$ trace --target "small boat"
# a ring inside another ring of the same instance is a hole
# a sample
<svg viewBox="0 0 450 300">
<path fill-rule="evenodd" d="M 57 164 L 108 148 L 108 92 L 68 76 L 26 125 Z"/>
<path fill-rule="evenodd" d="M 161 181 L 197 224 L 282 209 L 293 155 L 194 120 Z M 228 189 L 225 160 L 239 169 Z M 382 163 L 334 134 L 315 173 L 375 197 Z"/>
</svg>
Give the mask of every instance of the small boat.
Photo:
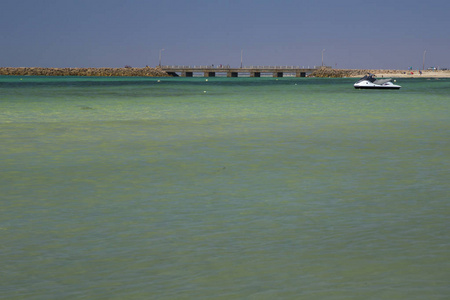
<svg viewBox="0 0 450 300">
<path fill-rule="evenodd" d="M 391 80 L 393 79 L 375 79 L 374 77 L 375 75 L 369 73 L 369 75 L 366 75 L 355 83 L 354 85 L 355 89 L 399 89 L 402 87 L 400 86 L 392 83 Z"/>
</svg>

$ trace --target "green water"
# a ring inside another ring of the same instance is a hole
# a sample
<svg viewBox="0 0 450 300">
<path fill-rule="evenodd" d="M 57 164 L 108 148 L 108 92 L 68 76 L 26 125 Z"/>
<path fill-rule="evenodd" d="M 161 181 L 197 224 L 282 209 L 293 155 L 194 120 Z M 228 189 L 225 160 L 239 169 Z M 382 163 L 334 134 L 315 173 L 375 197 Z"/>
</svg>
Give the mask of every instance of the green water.
<svg viewBox="0 0 450 300">
<path fill-rule="evenodd" d="M 270 78 L 126 78 L 0 77 L 0 299 L 447 299 L 450 295 L 450 201 L 450 79 L 398 79 L 402 89 L 397 91 L 368 91 L 353 89 L 354 79 Z"/>
</svg>

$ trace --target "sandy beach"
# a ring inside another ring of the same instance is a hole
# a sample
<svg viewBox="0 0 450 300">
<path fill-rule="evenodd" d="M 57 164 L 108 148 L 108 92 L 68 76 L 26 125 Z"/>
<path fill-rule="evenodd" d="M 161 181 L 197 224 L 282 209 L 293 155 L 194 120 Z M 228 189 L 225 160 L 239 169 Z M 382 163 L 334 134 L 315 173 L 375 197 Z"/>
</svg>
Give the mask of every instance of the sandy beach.
<svg viewBox="0 0 450 300">
<path fill-rule="evenodd" d="M 450 78 L 450 70 L 426 70 L 422 71 L 414 70 L 372 70 L 375 72 L 370 72 L 376 75 L 376 77 L 385 77 L 406 78 Z M 359 77 L 357 76 L 351 76 L 354 77 Z"/>
<path fill-rule="evenodd" d="M 408 70 L 366 69 L 340 69 L 324 68 L 320 68 L 311 74 L 312 77 L 361 77 L 369 73 L 373 74 L 380 78 L 450 78 L 450 70 Z"/>
</svg>

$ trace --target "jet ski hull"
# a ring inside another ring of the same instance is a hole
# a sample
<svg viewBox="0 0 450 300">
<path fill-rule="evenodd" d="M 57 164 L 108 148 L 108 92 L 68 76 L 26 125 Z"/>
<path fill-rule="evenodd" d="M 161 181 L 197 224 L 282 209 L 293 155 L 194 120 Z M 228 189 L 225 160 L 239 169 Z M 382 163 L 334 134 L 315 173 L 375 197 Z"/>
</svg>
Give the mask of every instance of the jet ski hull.
<svg viewBox="0 0 450 300">
<path fill-rule="evenodd" d="M 358 86 L 354 85 L 355 89 L 400 89 L 400 86 L 392 85 L 394 86 Z"/>
</svg>

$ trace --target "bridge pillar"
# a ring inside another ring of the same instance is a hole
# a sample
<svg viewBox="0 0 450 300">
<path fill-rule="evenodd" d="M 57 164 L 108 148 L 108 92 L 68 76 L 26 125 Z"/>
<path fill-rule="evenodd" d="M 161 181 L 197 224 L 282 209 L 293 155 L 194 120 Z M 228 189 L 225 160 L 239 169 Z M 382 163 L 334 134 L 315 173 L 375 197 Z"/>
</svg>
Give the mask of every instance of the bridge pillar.
<svg viewBox="0 0 450 300">
<path fill-rule="evenodd" d="M 250 75 L 250 77 L 261 77 L 261 73 L 259 72 L 251 72 Z"/>
<path fill-rule="evenodd" d="M 274 72 L 273 75 L 273 77 L 283 77 L 283 72 Z"/>
<path fill-rule="evenodd" d="M 227 77 L 238 77 L 238 72 L 227 72 Z"/>
<path fill-rule="evenodd" d="M 185 71 L 183 71 L 181 75 L 183 77 L 193 77 L 193 72 Z"/>
<path fill-rule="evenodd" d="M 213 72 L 205 71 L 204 73 L 204 77 L 215 77 L 215 72 Z"/>
<path fill-rule="evenodd" d="M 297 71 L 296 73 L 296 77 L 306 77 L 306 72 Z"/>
</svg>

